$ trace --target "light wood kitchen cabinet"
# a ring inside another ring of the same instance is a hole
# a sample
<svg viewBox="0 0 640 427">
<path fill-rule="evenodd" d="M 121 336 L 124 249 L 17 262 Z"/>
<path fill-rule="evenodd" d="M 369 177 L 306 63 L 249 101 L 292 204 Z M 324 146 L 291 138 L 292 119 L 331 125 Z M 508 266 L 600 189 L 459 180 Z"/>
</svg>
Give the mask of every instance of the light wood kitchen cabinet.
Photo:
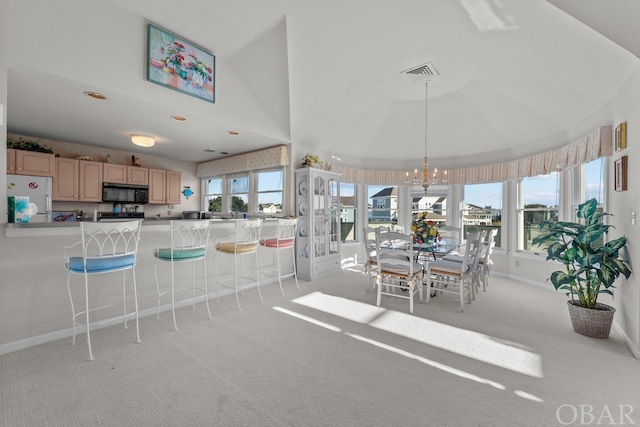
<svg viewBox="0 0 640 427">
<path fill-rule="evenodd" d="M 181 202 L 180 194 L 181 182 L 181 172 L 171 171 L 156 169 L 149 169 L 149 204 L 180 204 Z"/>
<path fill-rule="evenodd" d="M 166 182 L 166 198 L 167 204 L 181 204 L 181 172 L 173 171 L 167 171 Z"/>
<path fill-rule="evenodd" d="M 16 150 L 14 149 L 7 149 L 7 168 L 6 173 L 9 174 L 15 174 L 16 164 Z"/>
<path fill-rule="evenodd" d="M 145 185 L 149 185 L 148 168 L 113 164 L 108 164 L 104 164 L 103 175 L 103 182 L 111 183 Z"/>
<path fill-rule="evenodd" d="M 103 163 L 90 161 L 79 161 L 79 201 L 90 202 L 102 202 L 103 169 Z"/>
<path fill-rule="evenodd" d="M 53 201 L 59 201 L 102 202 L 102 185 L 103 163 L 64 158 L 55 158 L 55 165 L 56 175 L 53 180 Z"/>
<path fill-rule="evenodd" d="M 149 169 L 149 197 L 148 204 L 166 204 L 166 171 L 157 169 Z"/>
<path fill-rule="evenodd" d="M 8 159 L 10 159 L 13 155 L 15 159 L 14 161 L 15 169 L 11 173 L 23 175 L 44 176 L 51 177 L 55 177 L 55 156 L 52 154 L 12 149 L 8 149 Z M 10 167 L 9 161 L 7 167 Z M 13 154 L 9 153 L 13 150 Z"/>
</svg>

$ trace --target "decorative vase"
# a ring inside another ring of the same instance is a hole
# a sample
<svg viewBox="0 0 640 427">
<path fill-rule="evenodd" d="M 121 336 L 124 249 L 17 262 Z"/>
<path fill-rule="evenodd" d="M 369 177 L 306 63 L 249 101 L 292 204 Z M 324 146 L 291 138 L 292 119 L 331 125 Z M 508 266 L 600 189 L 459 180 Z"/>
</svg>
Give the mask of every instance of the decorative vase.
<svg viewBox="0 0 640 427">
<path fill-rule="evenodd" d="M 584 308 L 579 301 L 569 300 L 567 302 L 574 331 L 583 335 L 595 338 L 608 338 L 612 324 L 613 319 L 616 309 L 605 304 L 597 303 L 595 309 Z"/>
<path fill-rule="evenodd" d="M 192 85 L 195 87 L 203 87 L 206 77 L 200 73 L 196 73 L 194 72 L 192 76 Z"/>
</svg>

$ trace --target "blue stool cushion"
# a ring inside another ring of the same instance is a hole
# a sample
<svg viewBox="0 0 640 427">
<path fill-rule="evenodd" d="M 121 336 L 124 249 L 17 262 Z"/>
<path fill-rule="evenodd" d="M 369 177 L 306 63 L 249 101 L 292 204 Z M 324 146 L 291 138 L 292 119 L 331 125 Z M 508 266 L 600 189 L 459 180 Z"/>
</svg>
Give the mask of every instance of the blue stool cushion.
<svg viewBox="0 0 640 427">
<path fill-rule="evenodd" d="M 119 255 L 87 260 L 87 272 L 92 273 L 103 272 L 130 267 L 134 266 L 135 259 L 134 255 L 129 254 L 127 255 Z M 84 259 L 81 257 L 71 257 L 69 260 L 69 270 L 76 273 L 84 273 Z"/>
<path fill-rule="evenodd" d="M 173 255 L 173 260 L 187 260 L 201 258 L 205 255 L 205 248 L 190 248 L 188 249 L 173 249 Z M 171 254 L 172 250 L 171 248 L 163 248 L 157 250 L 157 257 L 164 260 L 171 260 L 172 258 Z"/>
</svg>

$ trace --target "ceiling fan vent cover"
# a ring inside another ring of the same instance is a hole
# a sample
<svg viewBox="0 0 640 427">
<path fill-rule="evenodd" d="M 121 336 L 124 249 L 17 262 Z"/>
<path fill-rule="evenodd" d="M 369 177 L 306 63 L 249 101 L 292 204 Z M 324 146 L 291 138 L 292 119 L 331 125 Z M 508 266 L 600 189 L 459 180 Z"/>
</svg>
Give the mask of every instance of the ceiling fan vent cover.
<svg viewBox="0 0 640 427">
<path fill-rule="evenodd" d="M 431 81 L 435 79 L 440 76 L 439 72 L 437 70 L 431 62 L 426 63 L 401 72 L 400 74 L 404 76 L 408 81 L 415 83 L 421 83 L 427 81 Z"/>
</svg>

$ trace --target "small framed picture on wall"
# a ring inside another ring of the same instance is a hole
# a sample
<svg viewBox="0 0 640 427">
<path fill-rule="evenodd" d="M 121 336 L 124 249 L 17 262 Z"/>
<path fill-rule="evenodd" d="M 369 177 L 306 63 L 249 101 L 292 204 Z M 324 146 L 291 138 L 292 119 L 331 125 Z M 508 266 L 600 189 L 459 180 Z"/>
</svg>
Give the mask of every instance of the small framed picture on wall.
<svg viewBox="0 0 640 427">
<path fill-rule="evenodd" d="M 627 156 L 622 156 L 621 158 L 616 160 L 614 164 L 614 181 L 615 191 L 627 191 Z"/>
<path fill-rule="evenodd" d="M 615 150 L 618 151 L 626 149 L 627 143 L 626 135 L 627 133 L 627 123 L 622 121 L 615 131 Z"/>
</svg>

